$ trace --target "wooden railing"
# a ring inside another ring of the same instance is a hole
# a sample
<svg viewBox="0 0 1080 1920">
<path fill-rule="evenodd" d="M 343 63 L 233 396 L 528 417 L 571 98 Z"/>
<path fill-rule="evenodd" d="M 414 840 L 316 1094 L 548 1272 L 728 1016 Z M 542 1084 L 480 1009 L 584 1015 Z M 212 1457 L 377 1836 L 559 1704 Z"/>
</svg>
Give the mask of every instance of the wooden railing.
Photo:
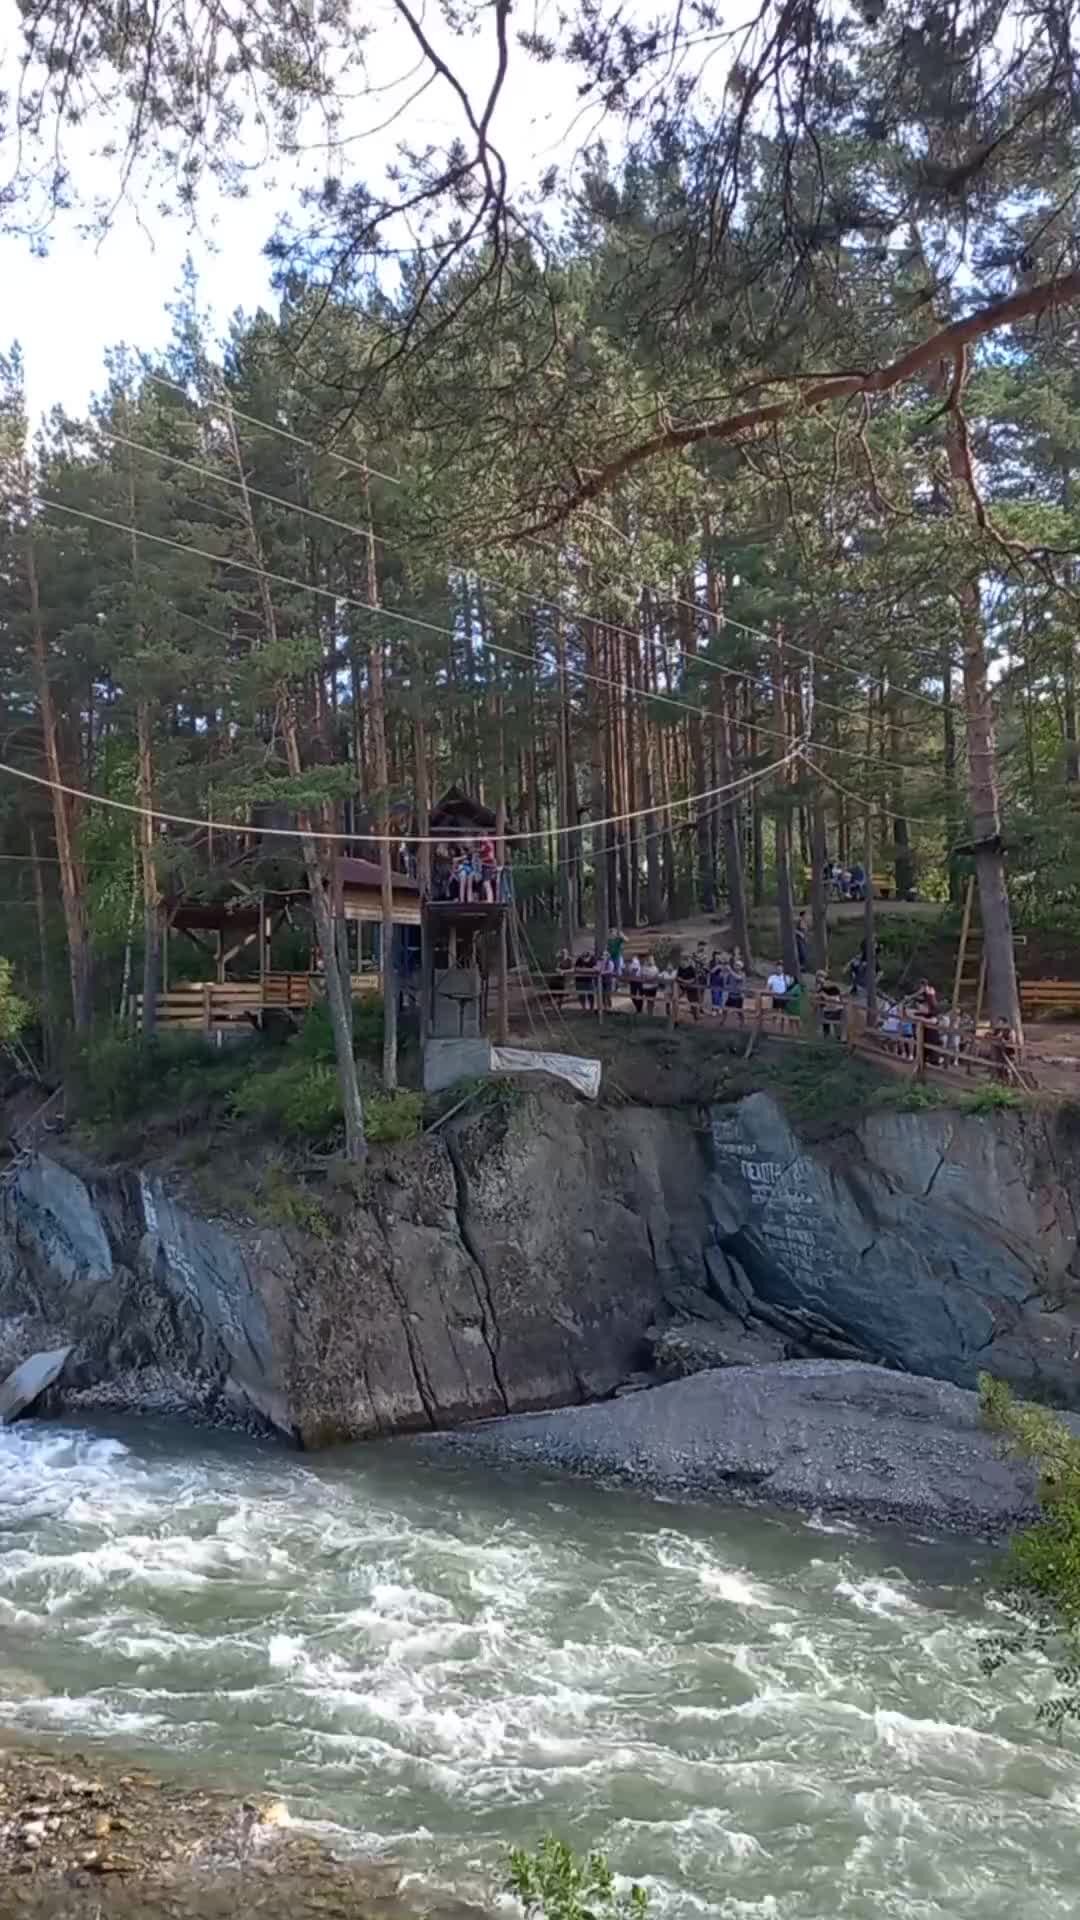
<svg viewBox="0 0 1080 1920">
<path fill-rule="evenodd" d="M 241 1024 L 260 1025 L 266 1012 L 301 1014 L 311 1006 L 316 995 L 312 977 L 306 973 L 268 973 L 262 980 L 218 982 L 193 982 L 175 986 L 156 997 L 156 1021 L 159 1028 L 195 1032 L 223 1031 Z M 142 1019 L 142 995 L 134 997 L 133 1011 L 136 1024 Z"/>
<path fill-rule="evenodd" d="M 1031 1015 L 1080 1014 L 1080 983 L 1055 980 L 1030 980 L 1020 982 L 1021 1007 L 1025 1016 Z"/>
<path fill-rule="evenodd" d="M 179 984 L 156 997 L 156 1024 L 160 1029 L 212 1033 L 244 1025 L 261 1026 L 266 1013 L 297 1018 L 322 999 L 325 989 L 322 975 L 303 972 L 269 972 L 261 979 L 220 982 L 191 982 Z M 350 986 L 354 998 L 377 993 L 382 983 L 376 970 L 351 975 Z M 142 995 L 136 995 L 131 1005 L 135 1025 L 142 1021 Z"/>
<path fill-rule="evenodd" d="M 757 988 L 744 988 L 741 1008 L 726 1008 L 720 1017 L 728 1030 L 760 1031 L 795 1041 L 829 1039 L 895 1072 L 917 1080 L 929 1074 L 956 1082 L 964 1077 L 1026 1085 L 1011 1051 L 994 1037 L 989 1024 L 955 1026 L 947 1014 L 932 1020 L 904 1012 L 899 1033 L 867 1025 L 866 1007 L 845 994 L 840 1002 L 824 1003 L 818 996 L 804 993 L 798 1005 Z M 708 987 L 701 987 L 696 1018 L 693 1005 L 678 992 L 659 991 L 653 1003 L 652 1018 L 672 1026 L 700 1025 L 706 1031 L 721 1023 L 714 1020 Z M 593 975 L 593 1006 L 587 1011 L 601 1022 L 611 1015 L 626 1016 L 629 980 L 617 975 L 607 996 L 600 989 L 600 976 Z M 536 975 L 516 983 L 538 997 L 576 1011 L 579 1005 L 576 982 L 583 969 L 567 974 L 563 994 L 553 995 L 547 976 Z"/>
</svg>

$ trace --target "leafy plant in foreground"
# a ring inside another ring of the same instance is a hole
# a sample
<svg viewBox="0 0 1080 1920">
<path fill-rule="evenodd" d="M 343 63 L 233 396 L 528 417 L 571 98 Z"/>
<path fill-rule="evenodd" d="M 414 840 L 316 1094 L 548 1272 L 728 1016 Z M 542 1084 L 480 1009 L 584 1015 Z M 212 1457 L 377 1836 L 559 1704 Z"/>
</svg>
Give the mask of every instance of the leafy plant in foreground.
<svg viewBox="0 0 1080 1920">
<path fill-rule="evenodd" d="M 1037 1655 L 1049 1661 L 1059 1690 L 1037 1710 L 1040 1721 L 1060 1729 L 1067 1720 L 1080 1720 L 1080 1441 L 1052 1411 L 1016 1401 L 1007 1385 L 983 1374 L 979 1382 L 981 1408 L 985 1422 L 1040 1468 L 1039 1497 L 1044 1517 L 1012 1541 L 1008 1554 L 1001 1591 L 1015 1618 L 1009 1631 L 986 1636 L 981 1660 L 984 1672 L 994 1674 L 1009 1658 Z"/>
<path fill-rule="evenodd" d="M 636 1920 L 648 1911 L 648 1896 L 643 1888 L 635 1884 L 626 1896 L 617 1891 L 612 1870 L 605 1856 L 598 1852 L 579 1859 L 564 1842 L 549 1834 L 534 1853 L 515 1848 L 511 1854 L 509 1888 L 523 1903 L 527 1920 Z"/>
</svg>

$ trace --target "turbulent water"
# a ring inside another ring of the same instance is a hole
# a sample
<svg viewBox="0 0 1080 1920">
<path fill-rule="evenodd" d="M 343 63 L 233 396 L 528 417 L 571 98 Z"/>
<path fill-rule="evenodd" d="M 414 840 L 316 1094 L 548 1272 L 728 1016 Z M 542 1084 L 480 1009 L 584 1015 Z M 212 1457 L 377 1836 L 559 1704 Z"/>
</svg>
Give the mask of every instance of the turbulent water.
<svg viewBox="0 0 1080 1920">
<path fill-rule="evenodd" d="M 0 1716 L 8 1726 L 90 1739 L 286 1796 L 294 1813 L 327 1821 L 431 1883 L 483 1899 L 499 1884 L 508 1847 L 555 1829 L 580 1846 L 603 1845 L 621 1871 L 644 1879 L 664 1920 L 704 1914 L 771 1920 L 1073 1918 L 1080 1899 L 1080 1747 L 1045 1739 L 1035 1726 L 1035 1674 L 984 1681 L 977 1670 L 984 1564 L 971 1550 L 886 1542 L 759 1516 L 656 1505 L 573 1485 L 507 1483 L 420 1464 L 402 1444 L 316 1459 L 142 1426 L 105 1436 L 27 1424 L 0 1434 Z"/>
</svg>

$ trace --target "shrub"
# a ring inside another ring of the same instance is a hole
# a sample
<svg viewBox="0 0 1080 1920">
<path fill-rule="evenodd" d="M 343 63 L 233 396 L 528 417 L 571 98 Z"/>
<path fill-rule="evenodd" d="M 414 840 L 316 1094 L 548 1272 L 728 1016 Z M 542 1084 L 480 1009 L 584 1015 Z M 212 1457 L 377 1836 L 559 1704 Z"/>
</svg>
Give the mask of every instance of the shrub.
<svg viewBox="0 0 1080 1920">
<path fill-rule="evenodd" d="M 299 1031 L 289 1043 L 289 1051 L 298 1053 L 308 1060 L 332 1064 L 336 1058 L 329 1011 L 324 1002 L 320 1002 L 309 1010 Z M 384 1009 L 381 997 L 369 996 L 353 1001 L 353 1039 L 354 1053 L 361 1058 L 377 1062 L 381 1059 L 384 1024 Z"/>
<path fill-rule="evenodd" d="M 129 1031 L 113 1030 L 95 1036 L 77 1048 L 68 1066 L 81 1118 L 93 1125 L 116 1126 L 156 1112 L 189 1105 L 193 1100 L 226 1100 L 247 1069 L 255 1043 L 243 1048 L 230 1047 L 225 1054 L 209 1047 L 200 1036 L 164 1033 L 148 1040 Z"/>
<path fill-rule="evenodd" d="M 235 1090 L 232 1109 L 239 1116 L 256 1118 L 275 1124 L 286 1134 L 317 1142 L 329 1140 L 342 1124 L 342 1107 L 336 1072 L 334 1067 L 300 1056 L 273 1070 L 246 1078 Z"/>
<path fill-rule="evenodd" d="M 281 1166 L 269 1168 L 263 1191 L 264 1210 L 268 1218 L 278 1225 L 296 1228 L 323 1241 L 329 1240 L 332 1222 L 326 1208 Z"/>
<path fill-rule="evenodd" d="M 31 1015 L 31 1007 L 14 991 L 13 969 L 12 962 L 6 956 L 0 956 L 0 1046 L 10 1046 L 16 1041 L 28 1023 Z"/>
<path fill-rule="evenodd" d="M 990 1675 L 1012 1656 L 1049 1661 L 1059 1690 L 1038 1708 L 1038 1719 L 1059 1729 L 1067 1719 L 1080 1719 L 1080 1443 L 1058 1415 L 1046 1409 L 1018 1402 L 1004 1383 L 982 1374 L 979 1379 L 980 1403 L 985 1422 L 1039 1468 L 1042 1520 L 1013 1539 L 1007 1556 L 1002 1587 L 1017 1624 L 1009 1631 L 985 1636 L 981 1664 Z"/>
<path fill-rule="evenodd" d="M 579 1859 L 563 1841 L 548 1835 L 533 1855 L 519 1848 L 512 1851 L 508 1887 L 523 1904 L 527 1920 L 635 1920 L 648 1911 L 648 1897 L 644 1889 L 635 1885 L 625 1897 L 616 1891 L 614 1876 L 605 1856 L 598 1852 Z"/>
<path fill-rule="evenodd" d="M 978 1114 L 1020 1108 L 1024 1105 L 1024 1096 L 1017 1090 L 1001 1083 L 989 1082 L 977 1089 L 963 1095 L 958 1103 L 964 1111 Z"/>
<path fill-rule="evenodd" d="M 421 1129 L 424 1109 L 424 1095 L 414 1091 L 400 1091 L 392 1094 L 371 1094 L 364 1101 L 365 1130 L 368 1141 L 376 1143 L 397 1143 L 416 1138 Z"/>
<path fill-rule="evenodd" d="M 931 1110 L 948 1104 L 944 1091 L 933 1083 L 913 1082 L 901 1082 L 876 1088 L 869 1099 L 873 1109 L 906 1113 Z"/>
</svg>

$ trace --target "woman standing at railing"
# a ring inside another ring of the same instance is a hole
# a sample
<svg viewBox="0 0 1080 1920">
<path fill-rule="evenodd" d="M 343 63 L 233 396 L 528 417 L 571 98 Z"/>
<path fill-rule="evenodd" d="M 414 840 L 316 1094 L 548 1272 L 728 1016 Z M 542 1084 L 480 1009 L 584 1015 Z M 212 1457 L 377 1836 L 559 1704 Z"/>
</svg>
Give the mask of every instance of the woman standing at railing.
<svg viewBox="0 0 1080 1920">
<path fill-rule="evenodd" d="M 596 992 L 596 960 L 590 949 L 577 956 L 574 964 L 575 988 L 581 1010 L 588 1012 L 594 1011 Z"/>
</svg>

